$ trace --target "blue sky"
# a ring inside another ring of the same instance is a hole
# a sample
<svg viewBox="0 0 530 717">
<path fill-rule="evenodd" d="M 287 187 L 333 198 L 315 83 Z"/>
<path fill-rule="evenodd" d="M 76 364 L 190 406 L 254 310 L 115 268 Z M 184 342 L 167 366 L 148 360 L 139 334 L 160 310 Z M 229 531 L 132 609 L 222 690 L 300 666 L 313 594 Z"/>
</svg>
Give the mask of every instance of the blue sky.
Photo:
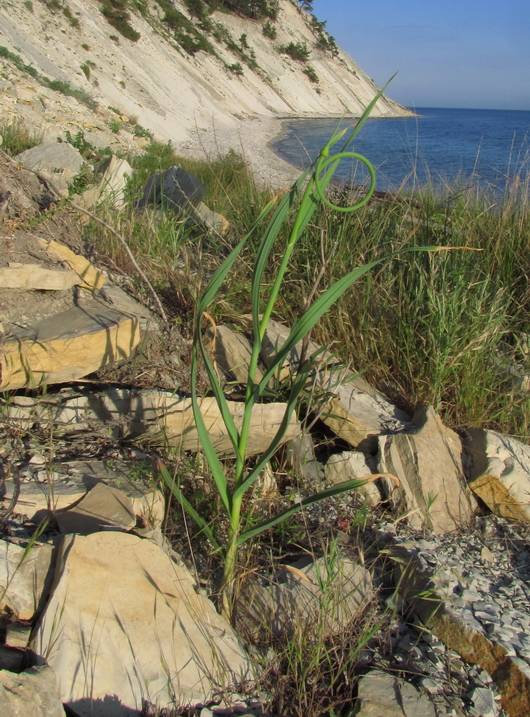
<svg viewBox="0 0 530 717">
<path fill-rule="evenodd" d="M 449 107 L 530 110 L 530 0 L 400 0 L 374 0 L 370 2 L 351 0 L 313 0 L 314 13 L 319 20 L 327 20 L 326 28 L 336 41 L 380 87 L 396 72 L 400 72 L 388 90 L 387 95 L 409 107 Z"/>
</svg>

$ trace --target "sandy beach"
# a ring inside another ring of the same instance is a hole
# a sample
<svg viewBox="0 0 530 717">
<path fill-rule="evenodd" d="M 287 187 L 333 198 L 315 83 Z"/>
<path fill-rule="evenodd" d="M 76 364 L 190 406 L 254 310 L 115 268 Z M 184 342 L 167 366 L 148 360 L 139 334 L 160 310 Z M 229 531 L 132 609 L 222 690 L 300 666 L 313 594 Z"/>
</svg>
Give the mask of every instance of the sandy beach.
<svg viewBox="0 0 530 717">
<path fill-rule="evenodd" d="M 278 157 L 269 146 L 270 142 L 282 132 L 282 120 L 273 117 L 255 116 L 240 122 L 238 128 L 220 127 L 212 126 L 212 130 L 198 129 L 190 133 L 190 139 L 185 142 L 175 145 L 177 153 L 203 159 L 213 159 L 218 156 L 223 156 L 231 149 L 243 156 L 245 160 L 250 166 L 259 185 L 279 188 L 290 186 L 300 174 L 300 170 Z"/>
</svg>

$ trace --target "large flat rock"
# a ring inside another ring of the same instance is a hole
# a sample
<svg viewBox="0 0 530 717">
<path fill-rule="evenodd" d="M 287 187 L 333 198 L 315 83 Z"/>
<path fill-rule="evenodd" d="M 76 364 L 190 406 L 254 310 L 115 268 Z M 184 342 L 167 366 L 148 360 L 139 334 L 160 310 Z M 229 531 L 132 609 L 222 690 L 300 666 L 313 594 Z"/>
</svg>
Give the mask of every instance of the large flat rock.
<svg viewBox="0 0 530 717">
<path fill-rule="evenodd" d="M 249 674 L 248 663 L 233 631 L 208 600 L 195 592 L 192 579 L 186 569 L 176 564 L 154 543 L 126 533 L 102 532 L 85 537 L 68 535 L 61 544 L 52 595 L 35 634 L 32 647 L 53 669 L 57 677 L 60 698 L 82 717 L 124 717 L 134 710 L 141 711 L 144 699 L 161 708 L 177 705 L 204 703 L 221 687 L 226 687 Z"/>
<path fill-rule="evenodd" d="M 72 516 L 59 520 L 59 516 L 81 503 L 97 486 L 105 486 L 114 494 L 124 496 L 116 501 L 127 507 L 125 513 L 130 511 L 136 517 L 127 524 L 132 528 L 138 519 L 146 526 L 152 528 L 160 526 L 165 516 L 165 501 L 161 492 L 147 483 L 151 476 L 151 470 L 143 468 L 134 462 L 124 462 L 116 460 L 110 462 L 94 460 L 63 463 L 55 462 L 54 471 L 42 471 L 46 480 L 30 480 L 21 482 L 15 512 L 25 515 L 32 521 L 37 523 L 54 516 L 65 527 Z M 11 500 L 15 486 L 12 480 L 7 480 L 0 487 L 0 499 L 6 504 Z M 99 514 L 101 524 L 113 524 L 107 512 L 106 517 Z M 89 503 L 88 512 L 96 510 L 95 521 L 99 509 Z"/>
<path fill-rule="evenodd" d="M 71 289 L 73 286 L 79 283 L 79 278 L 75 272 L 68 270 L 51 270 L 35 264 L 10 264 L 10 266 L 4 268 L 0 268 L 0 288 L 21 291 L 33 290 L 64 291 Z"/>
<path fill-rule="evenodd" d="M 8 337 L 0 349 L 0 389 L 4 391 L 70 381 L 86 376 L 102 367 L 128 357 L 140 341 L 139 323 L 136 317 L 113 310 L 101 303 L 91 300 L 80 306 L 75 306 L 61 313 L 39 322 L 29 329 L 20 331 Z"/>
<path fill-rule="evenodd" d="M 467 486 L 462 464 L 462 447 L 458 434 L 443 425 L 442 421 L 429 406 L 422 406 L 412 419 L 417 431 L 379 437 L 378 472 L 395 475 L 401 483 L 398 487 L 387 481 L 389 500 L 399 514 L 406 517 L 409 524 L 416 529 L 428 529 L 436 533 L 445 533 L 466 528 L 470 522 L 477 504 Z"/>
<path fill-rule="evenodd" d="M 493 512 L 507 518 L 530 522 L 530 446 L 522 443 L 513 438 L 488 430 L 475 428 L 467 430 L 466 449 L 471 461 L 469 487 Z"/>
<path fill-rule="evenodd" d="M 79 172 L 85 161 L 79 151 L 67 142 L 50 141 L 41 144 L 24 151 L 17 155 L 15 159 L 27 169 L 39 171 L 44 171 L 52 174 L 60 171 L 58 170 L 67 170 L 71 178 Z"/>
<path fill-rule="evenodd" d="M 97 419 L 110 428 L 114 437 L 121 439 L 134 439 L 148 445 L 164 445 L 177 446 L 184 450 L 198 450 L 201 445 L 195 423 L 191 399 L 181 397 L 171 392 L 154 390 L 136 391 L 113 389 L 103 393 L 91 395 L 79 400 L 75 399 L 75 416 L 68 415 L 69 419 L 84 421 Z M 266 449 L 275 435 L 283 419 L 286 404 L 281 403 L 255 404 L 253 409 L 247 446 L 247 456 L 258 454 Z M 232 454 L 233 448 L 214 397 L 199 399 L 200 409 L 214 447 L 219 454 Z M 244 404 L 240 402 L 228 401 L 228 406 L 237 428 L 242 426 Z M 300 433 L 300 425 L 293 413 L 281 442 L 289 441 Z M 57 419 L 61 421 L 61 414 L 70 407 L 64 404 L 57 414 Z"/>
</svg>

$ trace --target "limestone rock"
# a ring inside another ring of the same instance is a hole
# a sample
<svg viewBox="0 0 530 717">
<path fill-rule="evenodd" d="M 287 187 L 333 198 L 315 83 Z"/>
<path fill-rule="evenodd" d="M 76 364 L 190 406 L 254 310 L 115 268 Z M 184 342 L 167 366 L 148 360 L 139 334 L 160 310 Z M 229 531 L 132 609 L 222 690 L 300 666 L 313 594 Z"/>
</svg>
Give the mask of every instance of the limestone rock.
<svg viewBox="0 0 530 717">
<path fill-rule="evenodd" d="M 61 170 L 68 170 L 73 177 L 77 174 L 85 162 L 80 152 L 67 142 L 46 142 L 29 149 L 17 155 L 15 159 L 27 169 L 39 171 L 43 171 L 56 174 Z"/>
<path fill-rule="evenodd" d="M 475 428 L 468 430 L 468 437 L 465 442 L 466 450 L 472 461 L 472 465 L 469 471 L 470 477 L 469 488 L 495 513 L 507 518 L 530 522 L 530 447 L 510 437 L 488 430 Z"/>
<path fill-rule="evenodd" d="M 251 344 L 242 333 L 236 332 L 224 325 L 218 325 L 215 330 L 210 329 L 207 333 L 205 339 L 206 345 L 210 347 L 212 356 L 218 366 L 229 381 L 234 381 L 246 385 L 252 350 Z M 263 374 L 258 368 L 256 372 L 256 382 L 260 381 Z"/>
<path fill-rule="evenodd" d="M 372 578 L 367 569 L 340 556 L 331 569 L 325 559 L 321 558 L 313 562 L 303 558 L 292 566 L 284 566 L 274 580 L 267 578 L 250 578 L 238 606 L 238 618 L 254 633 L 264 630 L 278 635 L 291 632 L 296 626 L 314 624 L 321 620 L 326 635 L 335 634 L 346 626 L 362 610 L 373 595 Z"/>
<path fill-rule="evenodd" d="M 329 350 L 319 354 L 319 365 L 311 380 L 322 397 L 320 406 L 315 406 L 321 413 L 321 419 L 339 436 L 353 447 L 366 452 L 375 452 L 377 445 L 377 435 L 395 433 L 409 429 L 409 417 L 390 403 L 382 394 L 371 387 L 353 371 L 341 365 Z M 268 367 L 273 357 L 289 337 L 290 329 L 272 320 L 266 328 L 262 349 L 262 358 Z M 298 364 L 301 355 L 302 341 L 290 351 L 280 372 L 280 378 L 285 378 Z M 308 357 L 320 349 L 317 345 L 310 341 L 308 349 Z"/>
<path fill-rule="evenodd" d="M 46 659 L 57 675 L 60 698 L 82 717 L 121 717 L 125 710 L 141 710 L 143 699 L 161 708 L 175 705 L 205 703 L 220 686 L 226 687 L 249 674 L 248 664 L 235 635 L 226 621 L 218 615 L 209 601 L 195 592 L 191 576 L 182 566 L 177 565 L 154 543 L 126 533 L 102 532 L 85 537 L 69 535 L 63 539 L 56 572 L 53 593 L 36 632 L 32 647 L 36 653 Z"/>
<path fill-rule="evenodd" d="M 157 321 L 152 312 L 133 298 L 120 287 L 113 284 L 106 283 L 104 287 L 101 291 L 101 295 L 105 301 L 113 309 L 125 314 L 133 315 L 138 319 L 140 327 L 142 331 L 157 330 Z"/>
<path fill-rule="evenodd" d="M 422 695 L 414 686 L 390 674 L 377 670 L 373 670 L 361 678 L 358 684 L 358 700 L 353 714 L 357 717 L 436 717 L 437 713 L 433 704 L 426 695 Z"/>
<path fill-rule="evenodd" d="M 199 220 L 201 220 L 208 227 L 222 236 L 226 235 L 230 227 L 228 220 L 222 215 L 212 210 L 205 204 L 201 201 L 196 208 L 195 212 Z"/>
<path fill-rule="evenodd" d="M 76 506 L 64 512 L 57 514 L 56 519 L 61 533 L 74 533 L 85 535 L 99 531 L 106 527 L 113 527 L 128 530 L 136 526 L 136 518 L 132 502 L 122 491 L 101 483 L 93 488 Z"/>
<path fill-rule="evenodd" d="M 145 391 L 135 392 L 115 390 L 91 397 L 89 407 L 103 420 L 115 428 L 113 433 L 117 437 L 129 439 L 135 438 L 148 445 L 166 444 L 172 446 L 178 446 L 184 450 L 199 450 L 200 443 L 194 420 L 191 399 L 178 397 L 173 392 L 157 391 Z M 283 420 L 285 404 L 281 403 L 255 404 L 252 414 L 247 449 L 248 456 L 261 453 L 267 448 Z M 220 455 L 234 452 L 214 397 L 200 399 L 201 412 L 215 449 Z M 228 401 L 228 406 L 237 427 L 242 425 L 244 403 Z M 293 413 L 282 441 L 288 441 L 300 433 L 300 426 Z"/>
<path fill-rule="evenodd" d="M 92 187 L 85 191 L 76 203 L 85 208 L 90 210 L 102 202 L 116 210 L 123 209 L 126 203 L 124 194 L 127 184 L 127 179 L 132 176 L 132 169 L 128 162 L 124 159 L 119 159 L 113 154 L 109 159 L 102 164 L 98 169 L 98 174 L 103 174 L 101 181 L 97 186 Z"/>
<path fill-rule="evenodd" d="M 325 473 L 326 481 L 331 484 L 335 484 L 354 479 L 369 479 L 376 471 L 376 462 L 373 457 L 356 451 L 352 451 L 331 455 L 326 464 L 325 469 Z M 358 493 L 363 496 L 365 502 L 372 507 L 380 503 L 382 498 L 379 490 L 374 482 L 368 482 L 357 489 Z"/>
<path fill-rule="evenodd" d="M 78 284 L 83 288 L 92 290 L 101 289 L 106 282 L 106 277 L 101 271 L 97 269 L 83 256 L 76 254 L 69 248 L 53 240 L 49 242 L 40 239 L 39 243 L 42 248 L 46 250 L 50 257 L 67 264 L 73 272 L 77 274 L 79 278 Z"/>
<path fill-rule="evenodd" d="M 0 268 L 0 286 L 3 289 L 9 289 L 22 291 L 33 290 L 62 291 L 70 289 L 80 282 L 77 274 L 72 271 L 54 270 L 47 269 L 39 265 L 29 264 L 22 264 L 14 266 L 12 264 L 8 267 Z"/>
<path fill-rule="evenodd" d="M 6 627 L 6 645 L 12 648 L 18 648 L 25 650 L 29 642 L 31 634 L 31 626 L 23 623 L 9 623 Z"/>
<path fill-rule="evenodd" d="M 53 552 L 51 546 L 46 545 L 32 547 L 25 556 L 25 549 L 2 540 L 0 544 L 0 609 L 7 605 L 20 620 L 30 620 L 35 616 L 43 598 L 50 586 Z"/>
<path fill-rule="evenodd" d="M 0 389 L 4 391 L 26 387 L 35 387 L 43 384 L 62 383 L 86 376 L 102 367 L 129 356 L 140 340 L 139 324 L 135 317 L 117 312 L 96 301 L 88 301 L 81 306 L 77 306 L 36 323 L 31 329 L 21 330 L 4 342 L 0 349 Z"/>
<path fill-rule="evenodd" d="M 109 466 L 100 461 L 82 461 L 64 466 L 64 470 L 72 475 L 54 471 L 47 473 L 44 481 L 22 481 L 16 507 L 16 512 L 25 515 L 33 522 L 39 523 L 43 520 L 54 516 L 58 519 L 61 514 L 84 499 L 96 487 L 105 485 L 112 491 L 119 489 L 119 493 L 123 494 L 122 502 L 129 506 L 135 518 L 131 527 L 138 521 L 150 529 L 161 525 L 165 515 L 165 501 L 161 492 L 149 486 L 140 479 L 132 480 L 130 476 L 136 466 L 118 461 Z M 11 500 L 14 489 L 13 481 L 7 480 L 0 487 L 0 499 L 6 502 Z M 150 477 L 150 473 L 144 473 L 145 480 Z M 61 464 L 56 466 L 61 470 Z"/>
<path fill-rule="evenodd" d="M 332 397 L 322 407 L 321 419 L 339 437 L 362 452 L 376 452 L 378 436 L 402 432 L 410 428 L 409 417 L 380 394 L 376 396 L 359 388 L 353 373 L 342 370 L 319 372 L 315 378 L 315 382 L 318 388 Z"/>
<path fill-rule="evenodd" d="M 71 480 L 69 476 L 52 472 L 45 481 L 32 480 L 21 483 L 19 495 L 16 506 L 16 512 L 27 517 L 34 522 L 38 523 L 59 511 L 66 509 L 79 501 L 86 495 L 87 489 L 82 483 Z M 15 487 L 13 481 L 7 480 L 0 487 L 0 499 L 5 503 L 11 500 Z"/>
<path fill-rule="evenodd" d="M 303 477 L 306 482 L 317 487 L 321 487 L 323 480 L 324 474 L 321 463 L 316 459 L 314 449 L 313 441 L 311 437 L 308 433 L 304 433 L 288 442 L 285 446 L 283 453 L 283 458 L 287 466 Z"/>
<path fill-rule="evenodd" d="M 427 528 L 435 533 L 445 533 L 466 527 L 470 523 L 476 503 L 466 484 L 462 466 L 462 447 L 458 435 L 443 425 L 440 419 L 429 406 L 423 406 L 414 414 L 413 421 L 418 429 L 414 432 L 379 437 L 378 472 L 392 474 L 400 480 L 400 487 L 391 486 L 390 501 L 401 515 L 406 515 L 410 525 L 417 529 Z"/>
<path fill-rule="evenodd" d="M 28 669 L 18 674 L 4 670 L 0 670 L 0 713 L 6 717 L 10 716 L 17 717 L 64 717 L 64 709 L 58 695 L 57 684 L 53 670 L 49 666 L 43 665 Z"/>
</svg>

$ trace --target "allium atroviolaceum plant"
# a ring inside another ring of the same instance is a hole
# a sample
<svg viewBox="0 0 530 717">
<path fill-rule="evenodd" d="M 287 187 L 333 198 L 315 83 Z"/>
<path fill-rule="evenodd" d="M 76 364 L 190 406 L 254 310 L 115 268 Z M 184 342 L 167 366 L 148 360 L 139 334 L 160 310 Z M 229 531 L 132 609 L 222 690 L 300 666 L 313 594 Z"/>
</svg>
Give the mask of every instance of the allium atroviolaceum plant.
<svg viewBox="0 0 530 717">
<path fill-rule="evenodd" d="M 385 259 L 379 259 L 352 270 L 324 292 L 295 322 L 287 339 L 259 380 L 256 380 L 258 361 L 266 329 L 274 309 L 290 259 L 315 210 L 321 202 L 338 212 L 354 212 L 368 202 L 375 188 L 375 172 L 369 161 L 361 155 L 348 151 L 348 147 L 367 119 L 386 86 L 376 96 L 355 125 L 335 131 L 311 167 L 302 173 L 290 190 L 280 200 L 276 199 L 265 208 L 250 231 L 236 246 L 215 273 L 199 301 L 195 327 L 192 360 L 192 405 L 199 437 L 229 523 L 227 540 L 223 544 L 206 520 L 199 514 L 184 496 L 177 482 L 164 466 L 160 466 L 162 477 L 213 547 L 223 555 L 224 572 L 221 590 L 223 615 L 230 617 L 232 609 L 232 594 L 239 548 L 245 542 L 286 519 L 304 507 L 347 491 L 354 490 L 367 481 L 349 480 L 310 496 L 276 516 L 246 529 L 242 511 L 243 499 L 282 442 L 301 393 L 315 364 L 317 355 L 311 356 L 300 366 L 292 379 L 283 419 L 268 448 L 249 467 L 246 459 L 252 408 L 264 398 L 270 381 L 277 373 L 294 347 L 304 339 L 323 315 L 351 285 Z M 249 238 L 264 224 L 264 219 L 272 212 L 272 216 L 263 233 L 254 264 L 251 289 L 253 343 L 245 394 L 243 418 L 239 429 L 236 425 L 203 339 L 202 319 Z M 201 412 L 197 383 L 199 356 L 204 361 L 211 387 L 235 454 L 235 467 L 229 482 L 224 466 L 214 448 Z M 335 205 L 324 195 L 340 160 L 351 157 L 365 164 L 370 176 L 370 185 L 363 199 L 353 206 L 343 207 Z M 295 217 L 268 300 L 263 309 L 262 284 L 268 259 L 282 227 L 294 211 Z M 408 251 L 431 251 L 441 247 L 412 247 L 391 254 L 387 259 Z M 332 154 L 331 150 L 351 130 L 340 152 Z"/>
</svg>

